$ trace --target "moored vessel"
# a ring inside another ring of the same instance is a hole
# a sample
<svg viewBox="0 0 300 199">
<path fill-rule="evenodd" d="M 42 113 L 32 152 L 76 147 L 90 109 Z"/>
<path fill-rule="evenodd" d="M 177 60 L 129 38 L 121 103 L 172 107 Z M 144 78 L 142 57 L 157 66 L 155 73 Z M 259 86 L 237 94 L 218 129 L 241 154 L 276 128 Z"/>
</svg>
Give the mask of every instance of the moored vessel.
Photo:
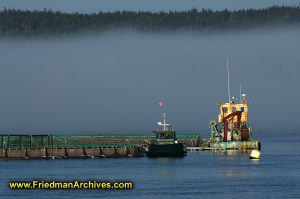
<svg viewBox="0 0 300 199">
<path fill-rule="evenodd" d="M 209 147 L 217 149 L 230 150 L 250 150 L 254 149 L 256 150 L 260 150 L 260 141 L 252 139 L 252 129 L 249 124 L 248 119 L 248 113 L 249 103 L 246 98 L 246 94 L 242 94 L 240 85 L 240 98 L 238 99 L 230 96 L 229 70 L 227 60 L 228 82 L 228 103 L 220 102 L 218 105 L 220 109 L 217 121 L 211 120 L 209 123 L 211 134 L 209 141 Z"/>
<path fill-rule="evenodd" d="M 157 123 L 162 129 L 153 131 L 154 134 L 156 139 L 151 141 L 148 147 L 148 151 L 147 153 L 148 157 L 183 157 L 186 153 L 186 148 L 183 143 L 178 143 L 175 130 L 171 129 L 171 125 L 166 123 L 166 115 L 167 114 L 163 113 L 163 121 Z"/>
</svg>

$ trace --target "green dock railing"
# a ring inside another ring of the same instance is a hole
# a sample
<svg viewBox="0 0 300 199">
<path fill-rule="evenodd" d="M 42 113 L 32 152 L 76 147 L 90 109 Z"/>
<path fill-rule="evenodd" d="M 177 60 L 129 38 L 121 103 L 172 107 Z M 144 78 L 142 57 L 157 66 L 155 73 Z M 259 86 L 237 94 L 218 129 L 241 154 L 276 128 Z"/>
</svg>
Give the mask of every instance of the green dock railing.
<svg viewBox="0 0 300 199">
<path fill-rule="evenodd" d="M 11 148 L 16 149 L 42 148 L 82 148 L 101 147 L 106 148 L 117 147 L 132 147 L 144 145 L 155 139 L 155 136 L 150 134 L 148 135 L 80 135 L 76 136 L 70 135 L 51 135 L 53 134 L 35 135 L 0 134 L 0 149 L 7 149 Z M 187 140 L 194 141 L 199 138 L 199 134 L 177 134 L 178 140 Z"/>
</svg>

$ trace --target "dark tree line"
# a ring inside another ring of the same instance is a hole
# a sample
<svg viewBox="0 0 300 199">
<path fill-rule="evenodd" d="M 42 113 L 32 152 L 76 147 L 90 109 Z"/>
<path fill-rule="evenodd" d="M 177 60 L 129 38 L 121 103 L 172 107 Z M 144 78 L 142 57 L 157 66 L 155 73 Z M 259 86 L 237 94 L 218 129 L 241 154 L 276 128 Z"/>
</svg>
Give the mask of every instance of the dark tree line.
<svg viewBox="0 0 300 199">
<path fill-rule="evenodd" d="M 99 32 L 104 31 L 118 29 L 129 29 L 141 31 L 163 31 L 186 30 L 200 31 L 223 30 L 230 30 L 263 26 L 274 26 L 294 24 L 300 25 L 300 7 L 289 7 L 283 6 L 281 7 L 276 6 L 264 9 L 252 9 L 232 11 L 227 10 L 219 11 L 193 9 L 188 11 L 162 12 L 155 13 L 149 12 L 121 11 L 111 12 L 102 12 L 91 14 L 70 13 L 54 12 L 50 10 L 38 11 L 28 11 L 9 9 L 0 10 L 0 36 L 24 36 L 47 35 L 61 35 L 89 31 Z"/>
</svg>

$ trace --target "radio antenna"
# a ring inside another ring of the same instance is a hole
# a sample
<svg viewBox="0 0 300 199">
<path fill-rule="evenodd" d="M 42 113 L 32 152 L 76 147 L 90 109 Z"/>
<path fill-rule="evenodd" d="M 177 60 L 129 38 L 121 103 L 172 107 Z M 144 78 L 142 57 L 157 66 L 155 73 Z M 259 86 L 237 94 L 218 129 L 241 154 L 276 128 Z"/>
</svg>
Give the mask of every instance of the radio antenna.
<svg viewBox="0 0 300 199">
<path fill-rule="evenodd" d="M 242 86 L 240 82 L 240 104 L 242 101 Z"/>
<path fill-rule="evenodd" d="M 229 61 L 227 57 L 227 66 L 228 80 L 228 95 L 229 103 L 231 103 L 230 87 L 230 78 L 229 65 Z"/>
</svg>

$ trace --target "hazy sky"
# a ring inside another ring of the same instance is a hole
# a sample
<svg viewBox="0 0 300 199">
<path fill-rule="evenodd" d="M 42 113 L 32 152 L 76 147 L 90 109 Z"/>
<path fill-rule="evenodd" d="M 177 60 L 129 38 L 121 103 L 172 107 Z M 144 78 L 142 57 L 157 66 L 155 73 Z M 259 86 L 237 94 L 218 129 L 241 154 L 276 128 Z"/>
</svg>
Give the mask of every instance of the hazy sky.
<svg viewBox="0 0 300 199">
<path fill-rule="evenodd" d="M 166 10 L 164 11 L 173 10 L 186 10 L 191 9 L 194 7 L 198 9 L 207 8 L 215 10 L 225 9 L 226 8 L 231 9 L 254 8 L 263 8 L 268 7 L 274 5 L 300 5 L 300 0 L 0 0 L 0 9 L 7 8 L 23 9 L 36 10 L 42 10 L 45 8 L 54 10 L 58 10 L 68 12 L 86 12 L 86 13 L 102 11 L 129 10 L 157 11 Z"/>
<path fill-rule="evenodd" d="M 239 84 L 242 83 L 243 89 L 253 104 L 250 108 L 250 121 L 256 133 L 263 132 L 298 130 L 298 114 L 300 97 L 299 90 L 299 77 L 300 67 L 299 50 L 300 42 L 299 38 L 300 30 L 292 27 L 279 30 L 261 30 L 244 32 L 207 34 L 193 33 L 144 34 L 132 32 L 112 32 L 95 36 L 86 35 L 64 39 L 32 40 L 0 40 L 0 119 L 0 132 L 61 132 L 65 133 L 110 132 L 149 132 L 154 129 L 161 116 L 161 111 L 157 104 L 160 99 L 164 101 L 169 120 L 177 131 L 196 131 L 208 136 L 208 121 L 217 118 L 216 105 L 220 98 L 227 100 L 226 73 L 226 58 L 230 58 L 232 96 L 239 96 Z"/>
</svg>

